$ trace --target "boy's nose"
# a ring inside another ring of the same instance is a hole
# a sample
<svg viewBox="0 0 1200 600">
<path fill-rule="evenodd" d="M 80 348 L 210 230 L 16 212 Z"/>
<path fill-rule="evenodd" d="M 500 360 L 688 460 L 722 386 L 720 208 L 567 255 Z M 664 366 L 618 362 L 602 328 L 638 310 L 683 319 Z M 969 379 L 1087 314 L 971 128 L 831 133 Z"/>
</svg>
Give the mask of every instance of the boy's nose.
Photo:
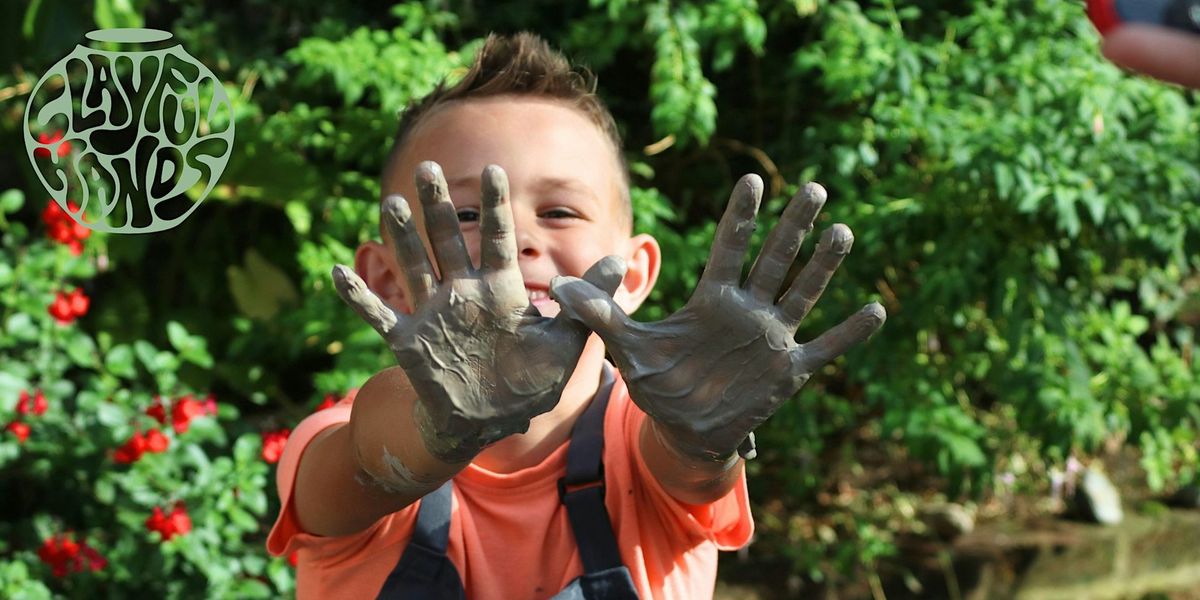
<svg viewBox="0 0 1200 600">
<path fill-rule="evenodd" d="M 514 234 L 520 258 L 538 258 L 543 252 L 543 241 L 538 234 L 536 214 L 528 214 L 524 211 L 514 210 Z"/>
<path fill-rule="evenodd" d="M 542 252 L 542 246 L 541 242 L 535 235 L 528 233 L 528 229 L 518 229 L 516 233 L 516 240 L 520 256 L 524 258 L 536 258 L 540 256 Z"/>
</svg>

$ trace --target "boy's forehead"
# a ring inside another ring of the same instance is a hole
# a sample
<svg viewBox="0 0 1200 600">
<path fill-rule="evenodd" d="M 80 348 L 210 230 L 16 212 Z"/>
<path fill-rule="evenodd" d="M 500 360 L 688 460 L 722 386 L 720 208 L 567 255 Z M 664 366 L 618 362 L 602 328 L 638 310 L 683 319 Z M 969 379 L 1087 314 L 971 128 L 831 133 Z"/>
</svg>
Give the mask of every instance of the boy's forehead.
<svg viewBox="0 0 1200 600">
<path fill-rule="evenodd" d="M 411 130 L 398 153 L 394 154 L 384 181 L 384 193 L 401 193 L 407 197 L 415 192 L 413 177 L 416 166 L 422 161 L 433 160 L 441 165 L 452 188 L 477 190 L 481 171 L 487 164 L 497 164 L 506 169 L 512 185 L 525 185 L 543 190 L 553 188 L 587 187 L 597 195 L 619 202 L 624 196 L 625 182 L 617 150 L 599 127 L 581 111 L 556 99 L 498 96 L 486 98 L 458 100 L 441 105 L 424 116 Z"/>
</svg>

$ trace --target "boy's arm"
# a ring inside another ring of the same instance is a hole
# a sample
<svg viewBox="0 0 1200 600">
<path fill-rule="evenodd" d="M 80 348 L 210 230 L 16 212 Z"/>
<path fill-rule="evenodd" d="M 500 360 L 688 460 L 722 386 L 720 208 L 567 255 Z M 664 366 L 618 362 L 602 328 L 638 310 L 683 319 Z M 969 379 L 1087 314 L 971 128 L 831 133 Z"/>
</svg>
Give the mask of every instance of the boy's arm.
<svg viewBox="0 0 1200 600">
<path fill-rule="evenodd" d="M 652 418 L 647 418 L 643 420 L 639 438 L 640 449 L 647 468 L 667 493 L 680 502 L 693 505 L 709 504 L 727 495 L 738 482 L 744 467 L 744 460 L 733 451 L 725 461 L 715 461 L 690 457 L 675 449 L 661 434 Z"/>
<path fill-rule="evenodd" d="M 742 266 L 752 236 L 763 187 L 758 176 L 745 176 L 737 183 L 716 233 L 708 263 L 688 305 L 660 322 L 644 323 L 630 320 L 617 305 L 587 283 L 567 276 L 551 281 L 551 295 L 566 312 L 599 334 L 626 380 L 632 400 L 649 416 L 640 435 L 647 466 L 672 495 L 683 502 L 712 501 L 727 492 L 739 473 L 741 457 L 752 458 L 755 453 L 753 431 L 806 383 L 815 371 L 874 333 L 887 318 L 882 306 L 874 302 L 805 345 L 794 341 L 795 333 L 852 246 L 853 236 L 846 225 L 836 224 L 824 233 L 812 258 L 781 295 L 786 276 L 825 199 L 825 189 L 809 183 L 790 202 L 743 283 Z"/>
<path fill-rule="evenodd" d="M 304 531 L 321 536 L 340 536 L 362 531 L 382 517 L 408 506 L 452 477 L 467 464 L 442 462 L 427 451 L 411 415 L 415 394 L 402 369 L 394 367 L 376 374 L 364 384 L 355 398 L 349 422 L 326 430 L 314 438 L 304 452 L 299 463 L 293 499 L 297 518 Z M 388 473 L 397 465 L 410 472 L 409 485 L 380 483 L 397 477 Z M 393 456 L 396 462 L 390 465 L 383 456 Z"/>
</svg>

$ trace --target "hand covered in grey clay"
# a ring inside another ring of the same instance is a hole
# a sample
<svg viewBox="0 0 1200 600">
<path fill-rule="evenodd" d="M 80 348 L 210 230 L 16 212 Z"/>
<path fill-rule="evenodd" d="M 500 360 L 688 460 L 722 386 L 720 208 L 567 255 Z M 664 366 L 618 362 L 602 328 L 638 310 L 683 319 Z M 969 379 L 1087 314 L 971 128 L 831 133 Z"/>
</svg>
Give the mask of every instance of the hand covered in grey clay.
<svg viewBox="0 0 1200 600">
<path fill-rule="evenodd" d="M 530 302 L 518 264 L 507 178 L 501 167 L 489 166 L 482 173 L 480 266 L 474 267 L 467 251 L 441 168 L 429 161 L 417 167 L 416 184 L 423 210 L 427 232 L 441 276 L 437 278 L 405 199 L 395 194 L 384 199 L 381 216 L 395 244 L 397 258 L 407 280 L 413 312 L 406 315 L 385 305 L 349 267 L 337 265 L 332 274 L 338 294 L 385 339 L 417 393 L 413 418 L 430 453 L 449 463 L 465 462 L 493 441 L 528 430 L 530 419 L 555 407 L 591 332 L 562 314 L 554 319 L 542 317 Z M 599 261 L 583 276 L 590 286 L 610 294 L 621 282 L 625 265 L 616 257 Z"/>
<path fill-rule="evenodd" d="M 794 341 L 795 333 L 851 247 L 854 236 L 846 225 L 836 224 L 824 232 L 811 259 L 781 297 L 780 288 L 826 197 L 823 187 L 809 182 L 788 204 L 777 227 L 769 235 L 744 284 L 740 282 L 743 262 L 755 225 L 763 184 L 757 176 L 749 175 L 739 180 L 716 232 L 710 258 L 697 288 L 686 306 L 663 321 L 648 323 L 633 321 L 600 290 L 582 280 L 561 276 L 551 282 L 551 295 L 566 312 L 600 334 L 625 379 L 634 402 L 653 419 L 654 431 L 686 456 L 717 461 L 729 461 L 735 448 L 747 459 L 755 454 L 752 431 L 806 383 L 815 371 L 879 329 L 887 317 L 882 306 L 874 302 L 805 345 Z"/>
</svg>

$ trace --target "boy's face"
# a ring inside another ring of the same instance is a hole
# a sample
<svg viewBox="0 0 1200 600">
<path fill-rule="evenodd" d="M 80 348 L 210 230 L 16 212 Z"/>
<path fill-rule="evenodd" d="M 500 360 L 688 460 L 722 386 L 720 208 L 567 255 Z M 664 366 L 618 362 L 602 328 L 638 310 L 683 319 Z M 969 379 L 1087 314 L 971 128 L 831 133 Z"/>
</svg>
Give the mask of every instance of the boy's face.
<svg viewBox="0 0 1200 600">
<path fill-rule="evenodd" d="M 442 167 L 471 258 L 478 266 L 480 241 L 480 176 L 486 165 L 497 164 L 507 172 L 519 265 L 531 301 L 544 316 L 555 316 L 560 308 L 547 294 L 551 279 L 557 275 L 580 276 L 598 260 L 610 254 L 624 257 L 630 269 L 615 298 L 630 313 L 646 298 L 658 273 L 659 254 L 657 243 L 648 235 L 631 236 L 622 188 L 623 180 L 614 149 L 598 127 L 577 110 L 555 100 L 508 97 L 460 101 L 440 107 L 423 118 L 412 132 L 384 183 L 384 194 L 399 193 L 407 199 L 424 238 L 424 225 L 413 177 L 417 164 L 430 159 Z M 393 305 L 411 311 L 390 242 L 384 252 L 368 243 L 359 249 L 355 267 L 373 289 Z"/>
</svg>

